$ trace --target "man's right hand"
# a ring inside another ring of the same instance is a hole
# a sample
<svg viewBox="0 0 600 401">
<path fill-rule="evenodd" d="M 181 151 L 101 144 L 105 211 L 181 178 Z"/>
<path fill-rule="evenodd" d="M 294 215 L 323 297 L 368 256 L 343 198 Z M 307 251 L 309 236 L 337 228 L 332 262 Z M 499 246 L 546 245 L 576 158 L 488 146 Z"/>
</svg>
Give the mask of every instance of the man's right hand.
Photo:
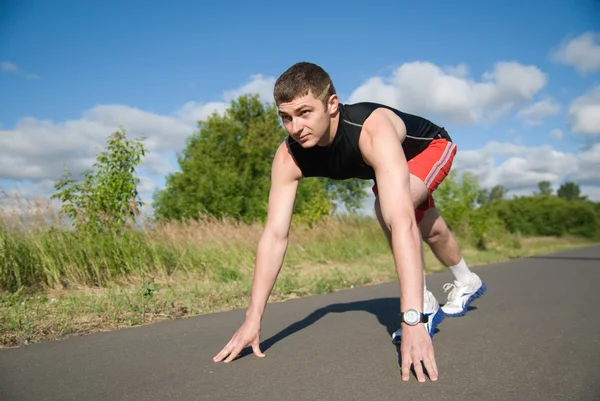
<svg viewBox="0 0 600 401">
<path fill-rule="evenodd" d="M 402 363 L 401 370 L 403 381 L 408 381 L 410 376 L 410 369 L 412 364 L 419 382 L 425 382 L 425 377 L 422 366 L 422 362 L 432 382 L 438 380 L 438 371 L 435 359 L 434 350 L 432 340 L 424 324 L 419 324 L 415 326 L 409 326 L 402 322 L 401 359 Z"/>
<path fill-rule="evenodd" d="M 265 357 L 265 354 L 261 352 L 259 345 L 260 343 L 260 319 L 247 317 L 245 321 L 227 344 L 213 359 L 214 362 L 221 362 L 225 358 L 224 362 L 227 363 L 236 358 L 239 354 L 247 345 L 251 345 L 255 355 L 259 357 Z"/>
</svg>

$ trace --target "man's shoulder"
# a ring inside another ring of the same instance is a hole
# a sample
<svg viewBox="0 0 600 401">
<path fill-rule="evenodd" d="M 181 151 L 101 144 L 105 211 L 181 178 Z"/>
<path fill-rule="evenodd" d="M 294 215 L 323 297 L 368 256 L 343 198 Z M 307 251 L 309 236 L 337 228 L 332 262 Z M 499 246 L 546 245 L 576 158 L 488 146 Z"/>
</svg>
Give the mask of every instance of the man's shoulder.
<svg viewBox="0 0 600 401">
<path fill-rule="evenodd" d="M 363 102 L 345 103 L 340 103 L 344 110 L 350 112 L 361 112 L 359 111 L 368 112 L 372 112 L 377 109 L 382 108 L 398 111 L 401 111 L 389 105 L 383 103 L 368 101 L 361 101 Z"/>
<path fill-rule="evenodd" d="M 348 122 L 361 125 L 377 110 L 382 109 L 389 110 L 401 118 L 404 113 L 396 108 L 383 103 L 365 101 L 363 102 L 358 102 L 341 105 L 342 117 Z"/>
<path fill-rule="evenodd" d="M 293 145 L 296 142 L 290 137 L 286 137 L 279 145 L 273 158 L 272 165 L 272 172 L 282 172 L 293 179 L 297 179 L 301 178 L 301 172 L 296 159 L 297 155 L 294 154 Z"/>
</svg>

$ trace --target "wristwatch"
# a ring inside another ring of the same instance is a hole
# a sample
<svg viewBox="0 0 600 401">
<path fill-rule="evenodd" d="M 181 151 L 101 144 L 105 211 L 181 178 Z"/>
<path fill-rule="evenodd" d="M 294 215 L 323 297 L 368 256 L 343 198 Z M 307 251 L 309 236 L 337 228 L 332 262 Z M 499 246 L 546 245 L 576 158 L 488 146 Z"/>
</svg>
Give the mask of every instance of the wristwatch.
<svg viewBox="0 0 600 401">
<path fill-rule="evenodd" d="M 400 320 L 408 325 L 413 326 L 419 323 L 428 323 L 428 316 L 422 313 L 421 313 L 414 309 L 408 309 L 400 314 L 401 319 Z"/>
</svg>

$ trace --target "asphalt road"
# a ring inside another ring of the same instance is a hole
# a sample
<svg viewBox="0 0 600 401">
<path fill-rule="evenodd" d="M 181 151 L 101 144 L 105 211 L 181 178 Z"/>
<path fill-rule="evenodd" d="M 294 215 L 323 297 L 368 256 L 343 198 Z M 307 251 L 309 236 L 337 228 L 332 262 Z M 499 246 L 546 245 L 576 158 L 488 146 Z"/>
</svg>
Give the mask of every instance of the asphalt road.
<svg viewBox="0 0 600 401">
<path fill-rule="evenodd" d="M 418 383 L 413 376 L 409 382 L 401 382 L 398 362 L 399 348 L 392 344 L 390 335 L 397 327 L 398 300 L 396 283 L 361 288 L 269 305 L 263 323 L 262 338 L 266 359 L 249 354 L 229 364 L 214 364 L 211 359 L 225 344 L 243 321 L 243 310 L 207 315 L 134 328 L 36 344 L 0 352 L 0 400 L 229 400 L 460 400 L 586 400 L 600 400 L 600 259 L 600 246 L 473 268 L 487 283 L 488 292 L 476 301 L 466 316 L 444 320 L 433 340 L 440 377 L 437 382 Z M 441 302 L 445 300 L 442 285 L 450 280 L 449 272 L 428 276 L 428 286 Z"/>
</svg>

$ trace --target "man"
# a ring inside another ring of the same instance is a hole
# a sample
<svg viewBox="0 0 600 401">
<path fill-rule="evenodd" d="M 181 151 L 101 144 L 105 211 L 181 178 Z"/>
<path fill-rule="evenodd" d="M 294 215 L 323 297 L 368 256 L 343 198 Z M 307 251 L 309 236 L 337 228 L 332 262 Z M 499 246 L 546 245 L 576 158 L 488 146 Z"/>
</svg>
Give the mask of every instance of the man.
<svg viewBox="0 0 600 401">
<path fill-rule="evenodd" d="M 436 256 L 454 274 L 455 282 L 444 287 L 453 288 L 444 307 L 449 315 L 463 315 L 471 301 L 486 289 L 477 275 L 471 272 L 462 258 L 457 243 L 435 208 L 432 194 L 449 172 L 456 148 L 445 130 L 420 117 L 404 113 L 387 106 L 373 103 L 340 104 L 330 76 L 320 66 L 302 61 L 292 66 L 277 79 L 274 89 L 274 96 L 283 124 L 289 135 L 278 148 L 273 160 L 267 220 L 258 245 L 251 299 L 245 321 L 229 342 L 212 360 L 230 362 L 249 344 L 256 356 L 264 356 L 259 347 L 260 325 L 268 299 L 284 260 L 297 188 L 300 178 L 318 176 L 339 179 L 374 179 L 375 211 L 392 251 L 400 286 L 400 329 L 392 336 L 395 343 L 401 336 L 402 380 L 408 380 L 411 364 L 420 382 L 425 381 L 421 362 L 432 380 L 437 380 L 438 374 L 432 342 L 435 326 L 444 318 L 444 312 L 425 284 L 421 239 L 427 242 Z"/>
</svg>

